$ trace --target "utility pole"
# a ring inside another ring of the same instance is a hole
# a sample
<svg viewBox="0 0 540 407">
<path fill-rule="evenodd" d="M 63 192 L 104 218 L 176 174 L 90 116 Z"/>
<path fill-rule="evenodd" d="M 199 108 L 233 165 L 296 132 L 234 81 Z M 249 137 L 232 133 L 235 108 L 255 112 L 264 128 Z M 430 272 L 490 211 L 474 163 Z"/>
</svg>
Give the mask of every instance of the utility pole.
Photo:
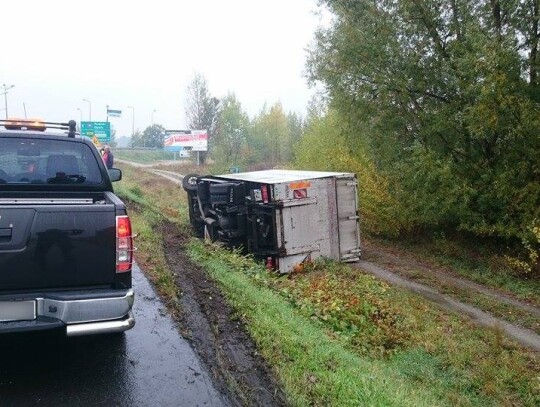
<svg viewBox="0 0 540 407">
<path fill-rule="evenodd" d="M 151 125 L 155 124 L 154 123 L 154 113 L 155 113 L 158 111 L 155 109 L 154 108 L 151 114 Z"/>
<path fill-rule="evenodd" d="M 3 86 L 5 102 L 5 118 L 8 119 L 8 110 L 7 95 L 9 90 L 13 88 L 14 88 L 15 85 L 12 85 L 8 86 L 5 84 L 1 85 Z"/>
<path fill-rule="evenodd" d="M 25 117 L 25 119 L 27 119 L 27 115 L 26 106 L 25 102 L 23 102 L 23 106 Z"/>
</svg>

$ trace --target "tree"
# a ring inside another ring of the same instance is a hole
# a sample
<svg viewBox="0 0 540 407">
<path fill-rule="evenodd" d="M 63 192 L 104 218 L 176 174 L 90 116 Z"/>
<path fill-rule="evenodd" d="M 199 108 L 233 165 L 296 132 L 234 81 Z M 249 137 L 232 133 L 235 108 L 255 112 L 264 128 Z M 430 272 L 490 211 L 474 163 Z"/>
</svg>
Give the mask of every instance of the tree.
<svg viewBox="0 0 540 407">
<path fill-rule="evenodd" d="M 116 137 L 116 132 L 117 132 L 112 123 L 111 126 L 111 136 L 109 144 L 111 147 L 115 147 L 117 146 Z"/>
<path fill-rule="evenodd" d="M 278 102 L 271 106 L 269 110 L 264 106 L 259 115 L 254 119 L 249 142 L 250 147 L 256 152 L 256 161 L 266 163 L 269 167 L 273 167 L 289 161 L 292 156 L 292 151 L 290 145 L 290 141 L 291 133 L 287 116 L 283 110 L 282 103 Z"/>
<path fill-rule="evenodd" d="M 249 128 L 249 119 L 247 115 L 243 110 L 241 104 L 233 93 L 230 93 L 220 101 L 220 109 L 216 124 L 214 136 L 214 156 L 218 162 L 230 165 L 239 164 L 247 161 L 246 141 Z"/>
<path fill-rule="evenodd" d="M 133 147 L 143 147 L 144 145 L 143 138 L 143 134 L 138 128 L 132 136 L 131 143 L 132 148 Z"/>
<path fill-rule="evenodd" d="M 165 129 L 162 125 L 156 124 L 152 124 L 154 125 L 149 126 L 143 131 L 142 135 L 141 140 L 143 147 L 147 147 L 162 148 L 164 141 Z"/>
<path fill-rule="evenodd" d="M 323 0 L 335 17 L 331 26 L 318 31 L 308 59 L 308 74 L 311 81 L 321 81 L 327 89 L 331 105 L 350 126 L 347 143 L 352 146 L 363 146 L 379 172 L 390 178 L 390 189 L 402 206 L 402 217 L 420 226 L 453 228 L 501 238 L 519 237 L 536 218 L 540 218 L 540 92 L 538 74 L 539 13 L 537 0 L 506 1 L 494 0 L 374 0 Z"/>
<path fill-rule="evenodd" d="M 185 111 L 187 123 L 190 129 L 197 130 L 207 130 L 208 134 L 208 152 L 200 152 L 201 163 L 205 162 L 207 155 L 210 151 L 212 146 L 212 136 L 214 132 L 219 109 L 219 100 L 211 95 L 208 89 L 207 82 L 203 75 L 196 73 L 187 88 L 186 106 Z"/>
</svg>

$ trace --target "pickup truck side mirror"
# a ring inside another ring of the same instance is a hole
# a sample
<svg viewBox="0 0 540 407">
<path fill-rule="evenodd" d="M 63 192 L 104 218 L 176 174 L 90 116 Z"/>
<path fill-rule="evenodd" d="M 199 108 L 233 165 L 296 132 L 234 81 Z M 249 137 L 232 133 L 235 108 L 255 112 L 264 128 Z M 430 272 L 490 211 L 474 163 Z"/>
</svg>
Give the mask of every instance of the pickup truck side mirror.
<svg viewBox="0 0 540 407">
<path fill-rule="evenodd" d="M 120 181 L 122 178 L 122 173 L 120 169 L 114 168 L 110 168 L 109 170 L 108 168 L 109 175 L 111 182 L 113 182 Z"/>
</svg>

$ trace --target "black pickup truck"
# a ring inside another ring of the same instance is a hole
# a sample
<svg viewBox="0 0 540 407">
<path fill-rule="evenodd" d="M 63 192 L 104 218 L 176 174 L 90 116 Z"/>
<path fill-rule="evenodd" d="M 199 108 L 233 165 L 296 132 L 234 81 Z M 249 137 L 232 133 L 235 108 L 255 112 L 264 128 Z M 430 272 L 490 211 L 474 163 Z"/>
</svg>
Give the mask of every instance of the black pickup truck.
<svg viewBox="0 0 540 407">
<path fill-rule="evenodd" d="M 65 329 L 68 336 L 121 332 L 132 328 L 135 323 L 131 310 L 134 299 L 131 280 L 133 245 L 130 221 L 124 203 L 114 194 L 111 182 L 121 180 L 121 171 L 117 169 L 107 170 L 97 149 L 88 137 L 79 137 L 75 132 L 76 122 L 54 123 L 0 120 L 0 333 L 50 329 L 55 328 Z"/>
</svg>

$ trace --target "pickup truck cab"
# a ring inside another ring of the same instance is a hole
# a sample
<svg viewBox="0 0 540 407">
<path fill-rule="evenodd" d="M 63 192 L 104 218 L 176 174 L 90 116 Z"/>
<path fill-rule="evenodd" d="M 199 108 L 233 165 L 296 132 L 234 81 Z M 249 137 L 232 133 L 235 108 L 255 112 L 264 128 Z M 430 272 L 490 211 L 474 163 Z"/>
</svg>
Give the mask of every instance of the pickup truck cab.
<svg viewBox="0 0 540 407">
<path fill-rule="evenodd" d="M 131 310 L 134 299 L 131 278 L 133 246 L 131 226 L 124 203 L 114 194 L 111 181 L 121 180 L 121 170 L 115 169 L 107 170 L 99 153 L 90 139 L 75 134 L 75 122 L 63 123 L 41 123 L 8 120 L 0 122 L 0 150 L 0 333 L 62 328 L 68 336 L 121 332 L 132 328 L 135 323 Z"/>
</svg>

